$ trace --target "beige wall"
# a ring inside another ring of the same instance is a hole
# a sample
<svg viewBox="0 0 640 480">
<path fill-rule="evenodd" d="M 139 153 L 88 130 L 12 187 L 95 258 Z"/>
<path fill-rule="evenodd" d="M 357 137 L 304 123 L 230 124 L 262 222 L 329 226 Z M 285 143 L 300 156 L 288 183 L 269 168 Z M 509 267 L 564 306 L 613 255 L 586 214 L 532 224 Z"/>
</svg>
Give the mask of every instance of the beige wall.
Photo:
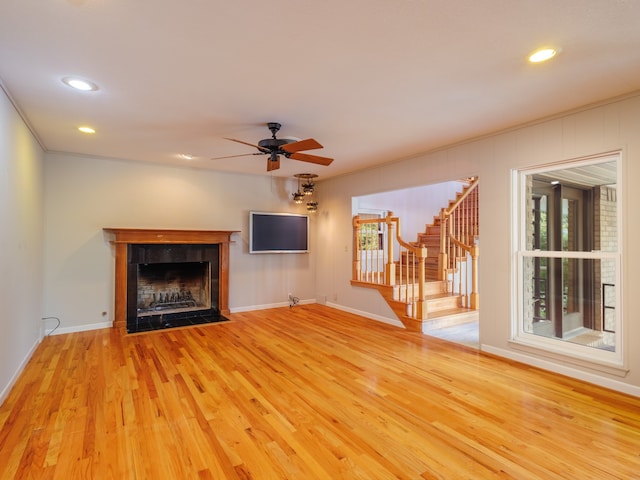
<svg viewBox="0 0 640 480">
<path fill-rule="evenodd" d="M 65 154 L 48 154 L 46 159 L 45 222 L 44 305 L 46 314 L 59 316 L 62 320 L 61 331 L 71 331 L 108 325 L 112 321 L 113 307 L 114 258 L 112 248 L 102 231 L 103 227 L 235 230 L 230 248 L 230 307 L 232 312 L 287 304 L 289 291 L 302 300 L 314 300 L 314 254 L 267 254 L 249 255 L 248 250 L 248 223 L 249 211 L 301 212 L 305 206 L 296 206 L 288 199 L 297 186 L 295 179 L 284 180 L 265 175 L 238 175 L 183 168 L 175 168 L 115 160 L 90 158 Z"/>
<path fill-rule="evenodd" d="M 1 88 L 0 90 L 0 307 L 0 404 L 4 400 L 16 378 L 40 340 L 42 321 L 42 188 L 43 182 L 42 165 L 44 153 Z"/>
<path fill-rule="evenodd" d="M 472 175 L 480 176 L 480 222 L 481 228 L 480 287 L 481 301 L 480 324 L 480 341 L 484 350 L 640 395 L 640 350 L 634 347 L 640 338 L 640 324 L 637 292 L 640 291 L 640 278 L 633 273 L 640 270 L 640 255 L 634 245 L 635 239 L 640 238 L 640 220 L 634 207 L 640 203 L 640 190 L 636 184 L 640 174 L 640 94 L 603 105 L 445 149 L 322 182 L 323 202 L 318 231 L 320 248 L 318 252 L 317 295 L 338 307 L 392 323 L 394 316 L 389 308 L 374 290 L 350 286 L 351 236 L 351 197 L 423 184 L 431 184 Z M 629 370 L 626 375 L 580 364 L 568 358 L 550 357 L 537 352 L 518 349 L 510 342 L 513 306 L 510 297 L 512 290 L 511 269 L 513 261 L 511 215 L 511 171 L 515 169 L 601 153 L 622 149 L 623 163 L 622 203 L 623 207 L 623 312 L 627 343 L 625 348 Z"/>
</svg>

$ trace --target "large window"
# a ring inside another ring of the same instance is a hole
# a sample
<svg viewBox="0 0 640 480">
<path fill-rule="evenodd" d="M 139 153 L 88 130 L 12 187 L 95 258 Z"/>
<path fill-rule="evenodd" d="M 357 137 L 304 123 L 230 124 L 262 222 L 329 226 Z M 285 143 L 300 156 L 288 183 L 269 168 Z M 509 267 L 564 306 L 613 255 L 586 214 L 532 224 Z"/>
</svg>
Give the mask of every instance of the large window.
<svg viewBox="0 0 640 480">
<path fill-rule="evenodd" d="M 620 154 L 611 154 L 606 156 L 562 163 L 541 168 L 520 170 L 514 173 L 517 210 L 518 235 L 516 243 L 518 304 L 513 336 L 515 342 L 541 348 L 553 352 L 611 365 L 622 366 L 622 328 L 620 306 L 621 281 L 620 242 Z"/>
</svg>

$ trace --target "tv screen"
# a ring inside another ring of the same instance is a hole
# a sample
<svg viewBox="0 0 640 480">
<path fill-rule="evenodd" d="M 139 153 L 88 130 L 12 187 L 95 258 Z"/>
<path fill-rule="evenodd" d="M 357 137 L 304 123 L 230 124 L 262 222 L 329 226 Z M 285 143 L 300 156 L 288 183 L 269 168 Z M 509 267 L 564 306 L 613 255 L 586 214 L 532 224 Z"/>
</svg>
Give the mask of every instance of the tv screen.
<svg viewBox="0 0 640 480">
<path fill-rule="evenodd" d="M 309 249 L 309 215 L 282 213 L 250 212 L 250 232 L 249 247 L 250 253 L 307 253 Z"/>
</svg>

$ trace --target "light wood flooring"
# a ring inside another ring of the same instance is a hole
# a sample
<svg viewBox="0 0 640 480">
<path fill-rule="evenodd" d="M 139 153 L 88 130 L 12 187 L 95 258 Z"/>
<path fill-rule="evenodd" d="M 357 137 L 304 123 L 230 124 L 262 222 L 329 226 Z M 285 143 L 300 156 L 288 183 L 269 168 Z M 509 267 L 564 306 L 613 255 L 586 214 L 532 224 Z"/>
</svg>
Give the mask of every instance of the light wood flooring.
<svg viewBox="0 0 640 480">
<path fill-rule="evenodd" d="M 640 399 L 486 355 L 470 348 L 359 317 L 320 305 L 306 305 L 230 315 L 231 322 L 130 335 L 110 329 L 46 337 L 0 410 L 0 479 L 7 479 L 406 479 L 640 479 Z"/>
</svg>

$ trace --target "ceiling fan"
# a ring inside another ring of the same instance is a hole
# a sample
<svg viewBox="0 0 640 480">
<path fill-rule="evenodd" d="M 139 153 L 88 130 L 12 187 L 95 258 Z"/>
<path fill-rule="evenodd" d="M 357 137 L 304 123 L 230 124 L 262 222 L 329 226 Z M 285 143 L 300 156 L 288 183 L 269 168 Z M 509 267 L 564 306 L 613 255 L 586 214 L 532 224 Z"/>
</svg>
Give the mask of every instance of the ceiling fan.
<svg viewBox="0 0 640 480">
<path fill-rule="evenodd" d="M 271 138 L 260 140 L 257 145 L 240 140 L 225 137 L 225 139 L 257 148 L 258 152 L 213 158 L 213 160 L 251 155 L 268 155 L 267 166 L 267 172 L 280 168 L 280 155 L 297 160 L 316 164 L 326 166 L 330 165 L 334 159 L 305 153 L 301 153 L 302 151 L 323 148 L 323 146 L 314 139 L 299 140 L 280 138 L 276 138 L 276 133 L 281 129 L 281 123 L 271 122 L 266 124 L 272 134 Z"/>
</svg>

